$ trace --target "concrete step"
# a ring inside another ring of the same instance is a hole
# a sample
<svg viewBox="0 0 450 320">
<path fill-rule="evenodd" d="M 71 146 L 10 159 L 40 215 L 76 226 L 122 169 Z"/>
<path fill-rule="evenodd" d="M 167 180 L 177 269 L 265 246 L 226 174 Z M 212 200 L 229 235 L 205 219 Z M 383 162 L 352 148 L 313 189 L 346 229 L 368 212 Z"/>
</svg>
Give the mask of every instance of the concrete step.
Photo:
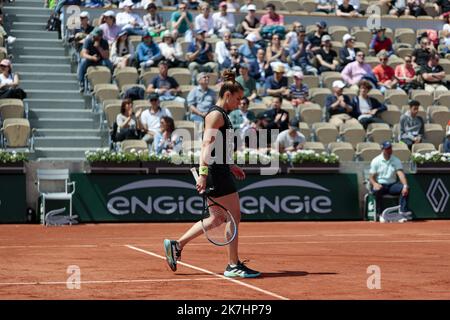
<svg viewBox="0 0 450 320">
<path fill-rule="evenodd" d="M 9 3 L 4 5 L 4 8 L 7 10 L 12 7 L 27 7 L 44 8 L 44 4 L 43 1 L 27 0 L 23 0 L 17 1 L 17 0 L 13 3 L 9 4 Z"/>
<path fill-rule="evenodd" d="M 49 108 L 49 106 L 56 106 L 67 109 L 78 109 L 83 108 L 83 110 L 86 106 L 85 100 L 80 98 L 81 99 L 60 99 L 50 98 L 46 97 L 48 98 L 28 98 L 24 100 L 28 103 L 30 108 Z"/>
<path fill-rule="evenodd" d="M 94 115 L 91 110 L 81 109 L 68 109 L 46 108 L 47 109 L 42 108 L 36 109 L 32 108 L 29 112 L 29 119 L 57 118 L 76 119 L 93 119 Z"/>
<path fill-rule="evenodd" d="M 95 151 L 98 149 L 96 148 L 48 148 L 45 147 L 41 148 L 35 148 L 35 153 L 37 158 L 72 158 L 85 159 L 85 155 L 86 151 Z"/>
<path fill-rule="evenodd" d="M 72 129 L 73 135 L 76 134 L 77 129 L 98 129 L 99 127 L 98 121 L 94 121 L 93 119 L 79 119 L 57 118 L 41 118 L 39 119 L 30 119 L 30 125 L 34 128 L 39 128 L 68 129 Z"/>
<path fill-rule="evenodd" d="M 30 98 L 43 99 L 47 98 L 58 99 L 73 99 L 82 98 L 81 93 L 77 90 L 60 90 L 38 89 L 29 89 L 31 90 L 27 90 L 27 97 Z"/>
<path fill-rule="evenodd" d="M 11 35 L 17 38 L 30 39 L 35 39 L 33 40 L 39 39 L 40 42 L 43 39 L 58 39 L 58 33 L 45 30 L 44 27 L 43 27 L 36 30 L 23 30 L 11 29 L 9 33 Z"/>
<path fill-rule="evenodd" d="M 32 90 L 36 89 L 43 90 L 50 88 L 58 90 L 78 90 L 79 86 L 78 82 L 75 78 L 71 80 L 43 80 L 45 81 L 39 80 L 21 80 L 20 84 L 22 88 L 26 91 L 31 89 Z"/>
<path fill-rule="evenodd" d="M 91 136 L 73 136 L 71 137 L 36 137 L 34 143 L 35 148 L 97 148 L 101 147 L 102 141 L 101 137 Z"/>
<path fill-rule="evenodd" d="M 25 47 L 16 47 L 10 50 L 11 53 L 16 56 L 25 55 L 30 54 L 40 56 L 64 56 L 66 55 L 66 51 L 63 47 L 57 48 L 50 48 L 34 46 L 27 46 Z"/>
<path fill-rule="evenodd" d="M 19 22 L 17 21 L 13 23 L 14 29 L 15 30 L 40 30 L 45 31 L 46 23 L 40 22 Z"/>
<path fill-rule="evenodd" d="M 6 8 L 4 11 L 7 14 L 4 14 L 9 21 L 16 22 L 20 22 L 24 23 L 28 22 L 33 23 L 40 23 L 44 25 L 45 26 L 50 16 L 50 13 L 46 14 L 34 14 L 12 13 L 8 13 Z"/>
<path fill-rule="evenodd" d="M 68 73 L 61 73 L 39 72 L 21 72 L 20 75 L 21 83 L 25 80 L 36 80 L 43 81 L 41 80 L 50 81 L 56 81 L 60 80 L 65 81 L 73 80 L 77 82 L 78 82 L 76 74 Z"/>
<path fill-rule="evenodd" d="M 16 48 L 34 46 L 41 46 L 45 48 L 63 48 L 62 40 L 57 39 L 41 39 L 37 40 L 36 38 L 17 38 L 15 42 L 10 47 L 11 50 L 16 50 Z"/>
<path fill-rule="evenodd" d="M 4 11 L 8 13 L 9 14 L 34 15 L 43 15 L 47 16 L 47 20 L 51 13 L 51 10 L 48 8 L 44 8 L 43 5 L 40 7 L 31 7 L 15 6 L 11 6 L 5 7 Z"/>
<path fill-rule="evenodd" d="M 21 73 L 24 72 L 40 72 L 61 73 L 70 74 L 71 72 L 71 67 L 69 64 L 65 65 L 40 64 L 21 63 L 14 63 L 14 70 Z"/>
<path fill-rule="evenodd" d="M 63 128 L 65 129 L 45 128 L 37 128 L 35 134 L 36 137 L 71 137 L 75 135 L 78 137 L 101 137 L 107 134 L 97 129 L 71 129 Z"/>
<path fill-rule="evenodd" d="M 70 57 L 66 56 L 48 56 L 28 55 L 18 55 L 20 56 L 15 56 L 15 60 L 17 63 L 34 64 L 42 64 L 63 65 L 70 65 Z"/>
</svg>

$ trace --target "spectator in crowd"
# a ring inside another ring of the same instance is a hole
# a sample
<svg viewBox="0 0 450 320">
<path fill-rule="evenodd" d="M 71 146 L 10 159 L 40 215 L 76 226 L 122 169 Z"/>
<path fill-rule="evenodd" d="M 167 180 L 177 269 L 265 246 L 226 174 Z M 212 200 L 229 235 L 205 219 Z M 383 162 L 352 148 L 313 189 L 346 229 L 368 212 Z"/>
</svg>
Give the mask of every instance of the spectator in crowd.
<svg viewBox="0 0 450 320">
<path fill-rule="evenodd" d="M 335 80 L 332 85 L 333 93 L 326 97 L 325 104 L 326 109 L 329 117 L 329 123 L 334 124 L 338 129 L 344 123 L 351 123 L 355 124 L 359 123 L 358 120 L 352 117 L 353 109 L 351 101 L 349 96 L 343 94 L 343 89 L 345 85 L 341 80 Z"/>
<path fill-rule="evenodd" d="M 384 0 L 380 2 L 387 4 L 390 8 L 389 14 L 395 16 L 410 15 L 409 7 L 407 5 L 407 0 L 393 0 L 395 1 L 389 0 Z"/>
<path fill-rule="evenodd" d="M 154 4 L 158 9 L 162 9 L 164 5 L 162 1 L 163 0 L 142 0 L 140 3 L 140 8 L 146 9 L 149 4 Z"/>
<path fill-rule="evenodd" d="M 352 117 L 356 118 L 363 126 L 365 130 L 370 123 L 385 123 L 380 117 L 381 113 L 387 110 L 387 107 L 376 99 L 367 95 L 372 88 L 372 84 L 366 80 L 361 80 L 359 83 L 359 91 L 357 96 L 352 99 L 352 109 L 353 107 Z"/>
<path fill-rule="evenodd" d="M 12 72 L 12 65 L 11 61 L 7 59 L 3 59 L 0 63 L 0 99 L 8 98 L 19 99 L 23 100 L 28 96 L 23 89 L 19 88 L 20 83 L 19 74 Z"/>
<path fill-rule="evenodd" d="M 258 89 L 264 86 L 265 83 L 267 78 L 271 76 L 273 74 L 271 66 L 265 58 L 266 57 L 264 49 L 261 48 L 257 50 L 256 60 L 252 61 L 249 66 L 250 66 L 250 76 L 256 80 L 256 84 Z"/>
<path fill-rule="evenodd" d="M 196 33 L 195 42 L 191 43 L 188 49 L 187 58 L 189 63 L 188 68 L 192 75 L 192 81 L 195 85 L 198 72 L 199 73 L 202 72 L 212 73 L 210 72 L 218 73 L 218 64 L 214 62 L 214 57 L 211 44 L 205 41 L 205 30 L 197 30 Z"/>
<path fill-rule="evenodd" d="M 424 89 L 432 94 L 435 91 L 448 91 L 446 85 L 445 76 L 445 72 L 443 68 L 439 63 L 439 55 L 436 53 L 432 53 L 430 56 L 427 64 L 421 68 L 420 73 L 424 83 Z"/>
<path fill-rule="evenodd" d="M 241 74 L 236 79 L 237 82 L 240 83 L 244 90 L 244 97 L 246 97 L 249 101 L 253 101 L 258 97 L 257 93 L 256 82 L 249 74 L 249 68 L 250 68 L 248 64 L 244 63 L 240 65 L 239 73 Z"/>
<path fill-rule="evenodd" d="M 219 41 L 216 43 L 215 52 L 216 58 L 219 65 L 219 70 L 230 68 L 231 64 L 230 51 L 232 45 L 231 40 L 231 36 L 232 36 L 230 31 L 226 31 L 223 35 L 223 40 Z"/>
<path fill-rule="evenodd" d="M 229 12 L 234 13 L 239 11 L 239 7 L 240 7 L 238 3 L 234 0 L 226 0 L 227 8 L 227 12 Z"/>
<path fill-rule="evenodd" d="M 84 11 L 79 14 L 80 20 L 80 26 L 79 28 L 75 28 L 72 32 L 68 31 L 70 32 L 68 41 L 73 45 L 74 48 L 78 53 L 81 49 L 83 44 L 86 37 L 92 32 L 94 28 L 90 23 L 89 19 L 90 19 L 89 13 L 86 11 Z"/>
<path fill-rule="evenodd" d="M 262 16 L 260 21 L 261 25 L 261 33 L 262 37 L 266 39 L 270 39 L 272 35 L 276 33 L 283 37 L 286 32 L 284 25 L 284 16 L 280 14 L 276 13 L 276 7 L 272 3 L 268 3 L 265 8 L 266 10 L 266 14 Z"/>
<path fill-rule="evenodd" d="M 121 27 L 116 24 L 116 17 L 114 11 L 109 10 L 102 14 L 104 20 L 104 24 L 103 22 L 99 27 L 103 32 L 103 38 L 110 44 L 111 44 L 116 40 L 117 36 L 121 30 Z"/>
<path fill-rule="evenodd" d="M 404 63 L 396 66 L 395 71 L 395 76 L 398 80 L 398 84 L 399 88 L 400 88 L 406 92 L 408 92 L 413 89 L 417 89 L 418 85 L 416 73 L 412 63 L 412 55 L 408 54 L 404 58 Z"/>
<path fill-rule="evenodd" d="M 301 104 L 309 103 L 308 99 L 309 95 L 309 89 L 307 85 L 303 83 L 304 76 L 302 72 L 296 71 L 293 76 L 294 80 L 294 82 L 289 88 L 290 92 L 290 96 L 292 105 L 296 108 Z"/>
<path fill-rule="evenodd" d="M 394 54 L 394 50 L 392 45 L 392 41 L 390 38 L 386 37 L 385 32 L 386 28 L 382 27 L 374 30 L 374 35 L 370 43 L 369 48 L 369 52 L 374 55 L 378 54 L 381 50 L 383 50 L 387 51 L 389 57 L 390 56 Z"/>
<path fill-rule="evenodd" d="M 407 205 L 409 189 L 406 177 L 403 171 L 403 167 L 401 161 L 396 156 L 392 155 L 392 145 L 388 140 L 382 143 L 382 153 L 371 161 L 370 168 L 369 182 L 370 182 L 372 192 L 374 193 L 376 200 L 376 209 L 377 215 L 381 215 L 382 202 L 382 198 L 384 194 L 396 195 L 400 195 L 400 208 L 399 212 L 405 219 L 409 219 L 411 214 Z M 401 181 L 397 182 L 397 177 Z"/>
<path fill-rule="evenodd" d="M 153 32 L 156 36 L 158 36 L 166 29 L 165 27 L 165 23 L 163 19 L 160 14 L 157 13 L 157 7 L 155 3 L 148 3 L 144 9 L 148 12 L 143 18 L 144 27 L 148 29 Z"/>
<path fill-rule="evenodd" d="M 343 37 L 343 41 L 344 47 L 343 47 L 339 50 L 339 54 L 340 70 L 344 69 L 345 66 L 350 63 L 356 61 L 356 54 L 360 51 L 359 49 L 354 47 L 355 39 L 355 37 L 354 37 L 349 34 L 345 34 Z"/>
<path fill-rule="evenodd" d="M 122 102 L 120 112 L 116 118 L 117 127 L 116 138 L 117 141 L 121 141 L 131 139 L 140 139 L 141 126 L 140 117 L 142 113 L 142 109 L 138 109 L 136 113 L 133 112 L 133 106 L 132 101 L 128 99 L 124 99 Z"/>
<path fill-rule="evenodd" d="M 316 12 L 323 12 L 328 14 L 333 13 L 334 13 L 336 5 L 335 1 L 333 0 L 315 0 L 316 6 Z"/>
<path fill-rule="evenodd" d="M 407 5 L 409 9 L 409 14 L 416 17 L 420 16 L 424 16 L 427 15 L 427 14 L 424 8 L 425 6 L 425 0 L 407 0 Z"/>
<path fill-rule="evenodd" d="M 206 36 L 209 37 L 214 36 L 214 22 L 213 18 L 211 14 L 211 10 L 209 4 L 205 2 L 204 2 L 200 5 L 201 13 L 196 16 L 194 22 L 195 31 L 196 30 L 203 30 L 206 32 Z"/>
<path fill-rule="evenodd" d="M 315 67 L 311 65 L 310 61 L 309 56 L 311 45 L 306 38 L 306 30 L 302 25 L 298 30 L 298 37 L 296 42 L 292 42 L 289 48 L 289 54 L 291 61 L 294 66 L 300 67 L 305 74 L 311 74 L 317 76 L 318 71 Z"/>
<path fill-rule="evenodd" d="M 243 13 L 247 13 L 249 10 L 249 6 L 253 5 L 254 7 L 253 0 L 245 0 L 245 4 L 242 6 L 241 6 L 239 11 Z M 256 6 L 255 9 L 256 11 Z"/>
<path fill-rule="evenodd" d="M 287 33 L 285 37 L 285 39 L 283 43 L 283 47 L 288 48 L 292 45 L 296 45 L 297 43 L 299 31 L 302 27 L 303 28 L 302 24 L 298 21 L 294 21 L 292 25 L 292 30 Z"/>
<path fill-rule="evenodd" d="M 343 0 L 342 4 L 338 5 L 337 8 L 336 12 L 336 16 L 341 17 L 356 17 L 360 16 L 359 12 L 350 4 L 350 0 Z"/>
<path fill-rule="evenodd" d="M 239 130 L 240 137 L 243 139 L 247 131 L 252 125 L 256 119 L 254 112 L 248 110 L 250 102 L 248 98 L 244 96 L 241 101 L 238 109 L 234 110 L 229 114 L 230 120 L 235 130 Z"/>
<path fill-rule="evenodd" d="M 316 22 L 317 30 L 308 35 L 307 39 L 308 41 L 311 45 L 311 50 L 315 55 L 321 48 L 322 42 L 322 38 L 323 36 L 328 34 L 327 30 L 326 32 L 327 27 L 327 23 L 325 21 Z"/>
<path fill-rule="evenodd" d="M 198 11 L 200 4 L 197 0 L 185 0 L 186 4 L 187 4 L 187 8 L 190 10 Z"/>
<path fill-rule="evenodd" d="M 247 10 L 247 15 L 246 15 L 241 23 L 242 28 L 241 32 L 246 36 L 250 34 L 250 33 L 254 33 L 258 37 L 260 37 L 260 33 L 261 27 L 259 26 L 260 22 L 258 18 L 256 16 L 256 6 L 253 4 L 249 4 Z"/>
<path fill-rule="evenodd" d="M 276 64 L 273 69 L 274 74 L 266 78 L 266 80 L 264 88 L 267 95 L 272 96 L 276 96 L 289 97 L 290 95 L 287 77 L 284 76 L 285 70 L 284 65 L 280 64 Z"/>
<path fill-rule="evenodd" d="M 448 129 L 446 133 L 446 137 L 443 144 L 443 152 L 446 153 L 450 153 L 450 126 L 448 126 Z"/>
<path fill-rule="evenodd" d="M 105 6 L 104 0 L 86 0 L 84 6 L 90 8 L 101 8 Z"/>
<path fill-rule="evenodd" d="M 135 13 L 132 8 L 134 4 L 132 0 L 125 0 L 123 3 L 123 12 L 118 13 L 116 17 L 116 22 L 122 29 L 126 29 L 130 35 L 139 35 L 143 36 L 147 31 L 143 29 L 144 23 L 142 19 L 139 14 Z"/>
<path fill-rule="evenodd" d="M 338 64 L 339 64 L 336 51 L 332 49 L 331 38 L 329 35 L 324 35 L 322 38 L 322 46 L 320 50 L 316 52 L 316 57 L 318 65 L 318 69 L 319 73 L 330 71 L 337 71 Z"/>
<path fill-rule="evenodd" d="M 298 119 L 292 119 L 289 123 L 288 130 L 283 130 L 285 131 L 280 132 L 276 139 L 275 146 L 278 146 L 278 153 L 283 153 L 290 152 L 303 149 L 306 139 L 304 135 L 300 131 L 299 127 L 299 123 L 300 123 Z"/>
<path fill-rule="evenodd" d="M 281 108 L 282 106 L 283 98 L 280 96 L 274 96 L 272 99 L 271 107 L 267 112 L 267 114 L 271 120 L 272 124 L 273 124 L 272 128 L 279 129 L 280 133 L 281 132 L 288 129 L 289 117 L 289 113 L 285 110 Z"/>
<path fill-rule="evenodd" d="M 422 67 L 426 66 L 432 53 L 434 52 L 434 49 L 431 43 L 428 39 L 429 38 L 422 38 L 420 41 L 420 48 L 418 48 L 413 51 L 412 58 L 413 65 L 417 73 Z"/>
<path fill-rule="evenodd" d="M 168 63 L 163 60 L 159 64 L 159 75 L 155 76 L 151 81 L 146 90 L 146 93 L 154 93 L 158 94 L 161 101 L 175 101 L 184 103 L 185 99 L 179 96 L 181 94 L 181 90 L 179 85 L 175 78 L 168 75 Z"/>
<path fill-rule="evenodd" d="M 80 86 L 80 92 L 84 91 L 84 80 L 86 72 L 89 66 L 96 66 L 100 65 L 107 66 L 112 72 L 113 66 L 109 58 L 110 55 L 109 50 L 109 45 L 107 41 L 103 37 L 103 31 L 97 26 L 91 33 L 84 42 L 83 47 L 80 53 L 80 62 L 78 66 L 78 78 Z"/>
<path fill-rule="evenodd" d="M 448 12 L 450 12 L 450 1 L 448 0 L 437 0 L 434 5 L 436 10 L 441 16 Z"/>
<path fill-rule="evenodd" d="M 349 4 L 353 6 L 353 8 L 359 12 L 360 10 L 360 0 L 350 0 L 349 3 Z M 336 5 L 337 7 L 343 4 L 344 2 L 344 0 L 337 0 L 336 3 Z"/>
<path fill-rule="evenodd" d="M 285 49 L 282 45 L 279 34 L 273 34 L 271 40 L 270 44 L 267 46 L 266 51 L 266 60 L 273 65 L 273 63 L 280 63 L 285 64 L 285 68 L 287 65 L 287 61 Z"/>
<path fill-rule="evenodd" d="M 172 118 L 171 112 L 166 108 L 160 107 L 159 98 L 158 94 L 154 93 L 149 95 L 150 104 L 150 108 L 142 112 L 141 117 L 141 123 L 144 129 L 145 134 L 142 140 L 146 141 L 148 144 L 152 144 L 156 136 L 160 130 L 160 119 L 165 116 Z"/>
<path fill-rule="evenodd" d="M 441 34 L 440 44 L 445 46 L 442 50 L 443 53 L 446 54 L 450 52 L 450 12 L 448 12 L 443 15 L 444 23 Z"/>
<path fill-rule="evenodd" d="M 151 32 L 147 32 L 142 38 L 142 42 L 138 45 L 136 50 L 137 52 L 137 61 L 140 67 L 144 69 L 152 67 L 157 65 L 162 58 L 161 52 L 158 45 L 153 41 L 153 37 Z"/>
<path fill-rule="evenodd" d="M 177 32 L 177 37 L 181 37 L 184 36 L 189 42 L 192 38 L 192 31 L 194 27 L 193 22 L 193 18 L 192 14 L 188 10 L 186 2 L 181 2 L 178 6 L 178 11 L 173 12 L 170 19 L 171 23 L 171 28 Z"/>
<path fill-rule="evenodd" d="M 128 36 L 128 31 L 124 30 L 119 33 L 117 38 L 115 42 L 111 45 L 110 59 L 114 66 L 118 68 L 123 68 L 127 66 L 132 65 L 132 61 L 135 53 L 134 48 Z"/>
<path fill-rule="evenodd" d="M 219 12 L 214 13 L 212 17 L 214 22 L 214 30 L 217 35 L 221 36 L 225 33 L 223 32 L 228 31 L 232 32 L 235 37 L 238 34 L 234 34 L 234 32 L 236 25 L 234 14 L 230 12 L 227 12 L 227 3 L 224 1 L 222 1 L 219 6 Z M 237 37 L 241 37 L 243 36 L 239 36 Z"/>
<path fill-rule="evenodd" d="M 174 134 L 175 129 L 175 125 L 174 121 L 171 117 L 167 116 L 163 116 L 160 120 L 160 131 L 156 135 L 154 139 L 153 146 L 155 154 L 168 154 L 172 152 L 180 153 L 182 147 L 182 138 L 175 133 Z"/>
<path fill-rule="evenodd" d="M 377 85 L 383 94 L 387 89 L 393 89 L 397 87 L 398 81 L 395 76 L 395 72 L 393 68 L 388 65 L 388 54 L 384 49 L 377 54 L 378 59 L 379 57 L 380 64 L 373 68 L 373 72 L 376 77 L 378 82 Z"/>
<path fill-rule="evenodd" d="M 424 133 L 424 119 L 418 115 L 420 104 L 417 100 L 412 100 L 409 104 L 410 109 L 406 113 L 401 116 L 400 121 L 400 135 L 399 140 L 407 145 L 411 151 L 413 144 L 424 142 L 422 140 Z"/>
<path fill-rule="evenodd" d="M 196 122 L 203 123 L 205 117 L 208 112 L 214 104 L 216 100 L 216 92 L 209 88 L 209 76 L 205 73 L 198 73 L 197 79 L 198 85 L 189 92 L 187 99 L 187 104 L 189 108 L 190 112 L 190 120 Z"/>
<path fill-rule="evenodd" d="M 184 54 L 180 43 L 175 41 L 174 37 L 173 32 L 167 30 L 162 33 L 162 42 L 158 45 L 164 60 L 168 63 L 169 68 L 177 67 L 181 67 L 183 68 L 187 67 L 187 63 L 184 59 Z"/>
<path fill-rule="evenodd" d="M 5 38 L 8 44 L 13 44 L 16 40 L 16 38 L 12 36 L 8 36 L 8 35 L 4 28 L 4 24 L 3 13 L 1 9 L 0 7 L 0 35 L 4 40 Z"/>
<path fill-rule="evenodd" d="M 361 79 L 369 77 L 375 78 L 374 77 L 371 66 L 365 62 L 365 56 L 364 52 L 360 51 L 356 53 L 356 60 L 348 64 L 344 68 L 341 73 L 343 81 L 352 87 L 354 89 L 358 89 L 358 84 Z"/>
<path fill-rule="evenodd" d="M 251 33 L 246 36 L 245 40 L 247 40 L 247 43 L 243 44 L 239 47 L 239 54 L 243 57 L 245 62 L 247 63 L 251 63 L 256 60 L 256 56 L 258 51 L 261 47 L 260 45 L 256 43 L 258 40 L 257 35 L 253 33 Z"/>
<path fill-rule="evenodd" d="M 239 70 L 241 65 L 244 61 L 243 57 L 239 54 L 238 48 L 236 45 L 232 45 L 230 48 L 230 69 L 234 71 L 237 74 L 239 74 Z"/>
</svg>

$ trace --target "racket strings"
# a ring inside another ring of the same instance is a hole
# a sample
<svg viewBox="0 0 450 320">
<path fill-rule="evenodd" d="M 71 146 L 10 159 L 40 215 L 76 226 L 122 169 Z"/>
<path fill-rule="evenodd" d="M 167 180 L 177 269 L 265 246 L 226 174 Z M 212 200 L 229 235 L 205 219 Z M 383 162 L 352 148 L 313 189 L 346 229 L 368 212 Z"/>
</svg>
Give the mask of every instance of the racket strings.
<svg viewBox="0 0 450 320">
<path fill-rule="evenodd" d="M 234 235 L 236 228 L 235 222 L 231 217 L 229 213 L 218 206 L 214 205 L 210 205 L 208 208 L 209 213 L 209 217 L 202 220 L 203 227 L 206 231 L 206 235 L 209 239 L 215 243 L 220 244 L 229 243 L 232 239 Z"/>
</svg>

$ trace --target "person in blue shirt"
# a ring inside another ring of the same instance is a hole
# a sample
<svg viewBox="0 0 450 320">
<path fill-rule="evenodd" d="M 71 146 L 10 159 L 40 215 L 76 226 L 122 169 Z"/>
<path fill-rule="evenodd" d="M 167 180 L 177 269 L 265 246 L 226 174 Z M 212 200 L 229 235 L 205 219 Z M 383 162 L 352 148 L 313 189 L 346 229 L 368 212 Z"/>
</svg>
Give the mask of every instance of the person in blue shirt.
<svg viewBox="0 0 450 320">
<path fill-rule="evenodd" d="M 205 30 L 200 29 L 196 30 L 196 34 L 195 41 L 191 43 L 188 49 L 187 58 L 189 62 L 188 68 L 192 75 L 192 83 L 196 85 L 197 76 L 200 72 L 213 73 L 218 73 L 218 64 L 214 62 L 214 57 L 211 44 L 205 41 Z"/>
<path fill-rule="evenodd" d="M 250 64 L 255 61 L 256 61 L 258 49 L 262 48 L 261 47 L 260 45 L 256 43 L 258 39 L 257 40 L 257 36 L 253 33 L 251 33 L 245 38 L 247 41 L 247 43 L 240 46 L 239 49 L 239 54 L 243 57 L 245 62 L 249 64 Z"/>
<path fill-rule="evenodd" d="M 400 208 L 399 213 L 406 218 L 410 218 L 411 213 L 408 208 L 407 201 L 408 200 L 409 188 L 406 177 L 403 171 L 403 167 L 401 161 L 396 156 L 392 155 L 392 144 L 388 141 L 382 142 L 382 153 L 376 157 L 371 162 L 369 180 L 371 187 L 376 199 L 376 209 L 378 216 L 381 212 L 381 206 L 382 196 L 386 194 L 395 195 L 400 195 Z"/>
<path fill-rule="evenodd" d="M 141 68 L 148 68 L 157 65 L 159 61 L 163 58 L 160 51 L 159 47 L 153 40 L 152 34 L 149 32 L 143 36 L 142 41 L 137 47 L 137 60 Z"/>
<path fill-rule="evenodd" d="M 306 32 L 305 27 L 301 26 L 298 31 L 298 35 L 296 41 L 292 41 L 289 48 L 289 55 L 293 64 L 296 66 L 300 66 L 304 74 L 311 74 L 317 76 L 318 70 L 314 67 L 313 67 L 309 61 L 309 54 L 311 47 L 311 45 L 307 39 L 306 41 Z"/>
<path fill-rule="evenodd" d="M 266 79 L 264 87 L 266 95 L 272 96 L 276 96 L 289 97 L 290 93 L 288 85 L 288 79 L 284 75 L 285 70 L 283 64 L 277 64 L 273 70 L 274 74 Z"/>
</svg>

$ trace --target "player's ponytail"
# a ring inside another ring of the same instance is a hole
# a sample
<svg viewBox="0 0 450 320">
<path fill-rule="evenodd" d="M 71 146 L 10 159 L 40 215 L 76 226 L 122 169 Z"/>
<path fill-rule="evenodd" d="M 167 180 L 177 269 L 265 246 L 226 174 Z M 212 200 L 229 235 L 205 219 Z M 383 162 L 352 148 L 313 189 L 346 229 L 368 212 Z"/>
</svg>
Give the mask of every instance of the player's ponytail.
<svg viewBox="0 0 450 320">
<path fill-rule="evenodd" d="M 232 94 L 239 91 L 243 91 L 243 87 L 237 81 L 236 83 L 235 76 L 236 78 L 235 72 L 229 69 L 225 69 L 222 73 L 222 78 L 224 82 L 223 83 L 219 92 L 219 98 L 223 98 L 226 92 L 230 92 Z"/>
</svg>

